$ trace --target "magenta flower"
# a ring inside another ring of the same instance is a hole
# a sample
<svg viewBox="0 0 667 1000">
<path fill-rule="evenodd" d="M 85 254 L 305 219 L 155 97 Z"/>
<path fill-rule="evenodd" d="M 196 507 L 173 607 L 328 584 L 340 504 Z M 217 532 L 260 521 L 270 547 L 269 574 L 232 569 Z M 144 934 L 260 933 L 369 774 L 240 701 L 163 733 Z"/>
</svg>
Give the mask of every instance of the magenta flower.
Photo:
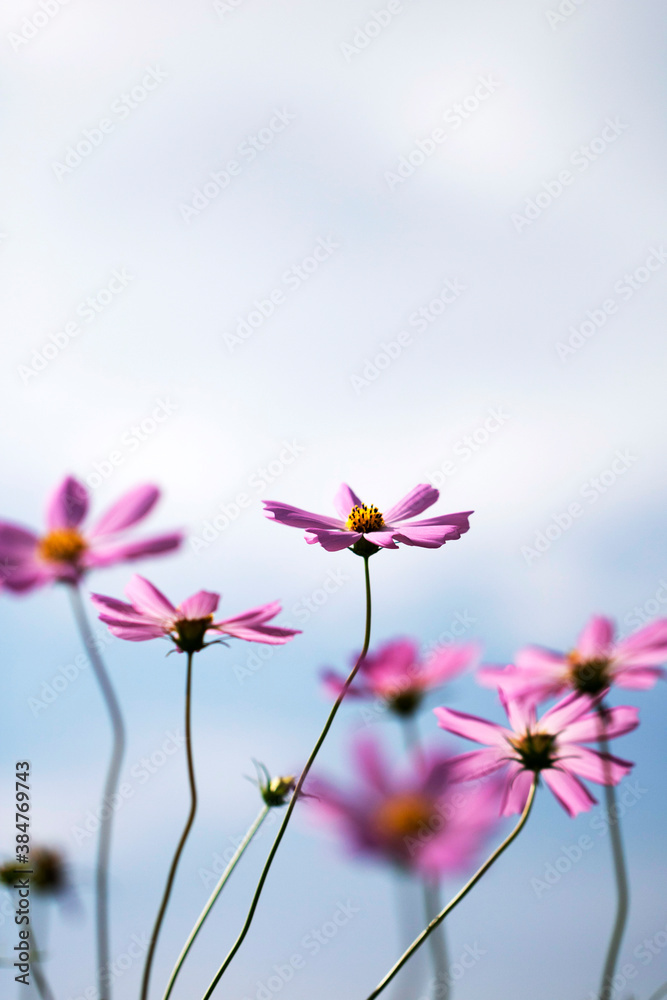
<svg viewBox="0 0 667 1000">
<path fill-rule="evenodd" d="M 211 644 L 206 641 L 208 631 L 218 636 L 225 635 L 249 641 L 276 645 L 285 643 L 299 632 L 295 630 L 267 625 L 282 609 L 279 601 L 264 605 L 225 620 L 215 621 L 214 616 L 221 595 L 201 590 L 175 607 L 153 584 L 141 576 L 134 574 L 124 591 L 132 603 L 128 604 L 114 598 L 91 593 L 91 601 L 102 613 L 98 617 L 108 625 L 111 633 L 119 638 L 131 641 L 144 641 L 165 636 L 171 639 L 182 652 L 196 652 Z"/>
<path fill-rule="evenodd" d="M 606 709 L 604 723 L 594 709 L 596 700 L 574 692 L 550 709 L 537 721 L 533 703 L 508 697 L 501 688 L 500 695 L 512 728 L 507 728 L 471 715 L 443 707 L 434 710 L 441 728 L 489 747 L 463 754 L 451 761 L 456 781 L 468 781 L 504 769 L 506 785 L 501 810 L 504 816 L 522 812 L 534 777 L 539 774 L 571 817 L 589 809 L 596 801 L 577 776 L 602 784 L 617 784 L 632 768 L 632 764 L 608 754 L 593 750 L 583 745 L 600 739 L 602 725 L 607 739 L 623 735 L 638 727 L 638 709 L 628 706 Z"/>
<path fill-rule="evenodd" d="M 527 696 L 537 702 L 571 689 L 583 694 L 596 696 L 614 684 L 621 688 L 638 690 L 649 689 L 665 672 L 658 665 L 667 661 L 667 619 L 660 619 L 618 642 L 614 642 L 615 626 L 611 619 L 600 616 L 593 616 L 580 634 L 576 648 L 570 653 L 559 653 L 535 646 L 529 646 L 519 651 L 514 664 L 504 668 L 487 666 L 479 671 L 478 678 L 485 686 L 500 686 L 509 694 L 520 697 Z"/>
<path fill-rule="evenodd" d="M 409 639 L 397 639 L 386 643 L 374 654 L 368 655 L 361 663 L 357 677 L 351 686 L 347 697 L 384 700 L 391 711 L 406 717 L 417 710 L 426 692 L 436 688 L 457 676 L 472 664 L 478 654 L 478 648 L 475 644 L 462 645 L 452 644 L 433 653 L 421 662 L 417 643 Z M 345 677 L 331 670 L 322 674 L 326 690 L 334 697 L 338 697 L 344 687 Z"/>
<path fill-rule="evenodd" d="M 336 551 L 355 546 L 359 555 L 370 554 L 380 548 L 397 548 L 396 542 L 435 549 L 448 541 L 457 539 L 469 529 L 469 516 L 473 511 L 438 516 L 415 521 L 411 519 L 433 505 L 439 497 L 439 491 L 428 485 L 418 485 L 400 501 L 382 514 L 376 506 L 364 504 L 348 485 L 343 484 L 334 498 L 334 505 L 338 513 L 338 518 L 324 516 L 308 512 L 284 503 L 264 501 L 267 516 L 285 525 L 306 529 L 305 538 L 309 544 L 319 543 L 328 551 Z M 374 547 L 369 550 L 364 542 Z"/>
<path fill-rule="evenodd" d="M 365 738 L 352 745 L 352 763 L 359 779 L 358 788 L 344 792 L 323 779 L 315 778 L 307 785 L 308 800 L 326 823 L 336 826 L 351 852 L 375 856 L 403 868 L 431 877 L 468 868 L 498 821 L 499 786 L 494 780 L 464 791 L 452 781 L 450 758 L 441 752 L 427 755 L 424 760 L 412 760 L 404 774 L 394 775 L 376 740 Z"/>
<path fill-rule="evenodd" d="M 154 485 L 140 486 L 126 494 L 85 532 L 80 528 L 88 510 L 89 495 L 85 486 L 72 477 L 67 477 L 55 491 L 48 504 L 46 514 L 47 531 L 42 537 L 29 530 L 8 522 L 0 522 L 0 577 L 3 587 L 14 592 L 25 592 L 54 581 L 77 583 L 88 570 L 170 551 L 178 547 L 183 539 L 182 532 L 173 532 L 130 543 L 120 541 L 123 532 L 143 520 L 153 508 L 161 493 Z"/>
</svg>

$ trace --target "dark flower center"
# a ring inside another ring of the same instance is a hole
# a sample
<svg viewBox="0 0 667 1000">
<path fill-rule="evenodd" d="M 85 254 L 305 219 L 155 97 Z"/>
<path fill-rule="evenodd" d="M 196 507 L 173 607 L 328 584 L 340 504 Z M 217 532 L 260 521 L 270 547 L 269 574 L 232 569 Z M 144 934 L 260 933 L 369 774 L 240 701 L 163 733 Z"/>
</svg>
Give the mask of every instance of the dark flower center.
<svg viewBox="0 0 667 1000">
<path fill-rule="evenodd" d="M 434 804 L 427 796 L 414 792 L 400 793 L 382 802 L 375 812 L 374 825 L 377 831 L 384 839 L 397 839 L 416 835 L 431 824 L 434 814 Z"/>
<path fill-rule="evenodd" d="M 417 710 L 422 700 L 422 693 L 414 689 L 407 689 L 387 698 L 387 704 L 390 710 L 401 716 L 410 716 Z"/>
<path fill-rule="evenodd" d="M 53 530 L 41 539 L 38 545 L 38 553 L 45 561 L 76 565 L 80 557 L 87 547 L 87 543 L 78 531 L 73 528 L 58 528 Z"/>
<path fill-rule="evenodd" d="M 580 693 L 595 696 L 609 686 L 610 680 L 609 671 L 610 661 L 605 658 L 581 660 L 577 651 L 569 654 L 568 658 L 570 665 L 569 679 L 573 688 Z"/>
<path fill-rule="evenodd" d="M 174 630 L 176 634 L 173 639 L 182 651 L 186 652 L 197 652 L 204 648 L 204 640 L 206 631 L 210 628 L 213 622 L 213 616 L 212 614 L 200 619 L 181 619 L 176 621 L 174 625 Z"/>
<path fill-rule="evenodd" d="M 348 531 L 364 532 L 380 530 L 385 526 L 383 516 L 376 506 L 361 504 L 363 505 L 353 507 L 347 519 L 345 527 Z"/>
<path fill-rule="evenodd" d="M 547 733 L 533 732 L 528 732 L 522 736 L 508 740 L 518 754 L 518 758 L 525 769 L 537 772 L 552 766 L 556 760 L 555 749 L 555 736 Z"/>
</svg>

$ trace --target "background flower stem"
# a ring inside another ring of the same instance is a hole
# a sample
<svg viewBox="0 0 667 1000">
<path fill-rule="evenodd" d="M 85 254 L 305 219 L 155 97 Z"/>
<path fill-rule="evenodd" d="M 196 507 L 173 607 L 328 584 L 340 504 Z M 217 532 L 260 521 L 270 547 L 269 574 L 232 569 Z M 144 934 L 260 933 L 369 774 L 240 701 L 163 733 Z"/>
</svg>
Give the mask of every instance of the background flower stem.
<svg viewBox="0 0 667 1000">
<path fill-rule="evenodd" d="M 97 975 L 99 1000 L 110 1000 L 111 990 L 105 971 L 110 968 L 109 925 L 108 875 L 112 833 L 113 809 L 109 807 L 115 796 L 125 749 L 125 729 L 120 706 L 100 654 L 86 614 L 79 586 L 75 584 L 68 587 L 75 620 L 105 702 L 112 726 L 112 751 L 103 792 L 96 869 L 96 924 L 97 946 Z"/>
<path fill-rule="evenodd" d="M 432 919 L 425 929 L 415 940 L 369 996 L 366 1000 L 374 1000 L 394 978 L 405 964 L 452 910 L 463 900 L 468 893 L 519 834 L 526 822 L 530 813 L 534 799 L 538 781 L 537 773 L 532 783 L 526 804 L 519 821 L 514 829 L 459 892 L 436 917 Z"/>
<path fill-rule="evenodd" d="M 367 653 L 370 641 L 372 607 L 369 568 L 369 556 L 363 556 L 364 562 L 366 604 L 366 615 L 364 639 L 362 650 L 332 708 L 321 732 L 297 782 L 285 815 L 268 856 L 255 891 L 246 920 L 237 939 L 204 995 L 203 1000 L 209 1000 L 221 978 L 238 951 L 250 927 L 269 871 L 280 845 L 303 785 L 334 720 L 340 706 L 357 672 Z"/>
<path fill-rule="evenodd" d="M 152 933 L 143 974 L 141 990 L 141 1000 L 147 1000 L 152 964 L 159 935 L 164 917 L 169 901 L 178 865 L 195 817 L 197 806 L 197 797 L 192 750 L 191 727 L 191 700 L 193 653 L 188 651 L 187 659 L 185 710 L 185 741 L 191 804 L 187 820 L 176 849 L 169 872 L 163 896 Z"/>
</svg>

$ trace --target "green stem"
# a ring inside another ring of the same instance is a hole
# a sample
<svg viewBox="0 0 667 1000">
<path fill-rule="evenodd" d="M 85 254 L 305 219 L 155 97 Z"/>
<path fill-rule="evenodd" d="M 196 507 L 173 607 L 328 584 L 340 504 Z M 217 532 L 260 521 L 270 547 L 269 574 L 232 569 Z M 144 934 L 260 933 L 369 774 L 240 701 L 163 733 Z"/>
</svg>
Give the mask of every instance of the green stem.
<svg viewBox="0 0 667 1000">
<path fill-rule="evenodd" d="M 261 826 L 270 810 L 270 806 L 264 805 L 242 840 L 222 875 L 218 883 L 191 932 L 182 950 L 171 974 L 163 999 L 168 1000 L 181 968 L 194 941 L 223 888 L 254 836 Z"/>
<path fill-rule="evenodd" d="M 194 821 L 197 805 L 197 798 L 192 751 L 191 728 L 191 699 L 193 652 L 187 652 L 187 661 L 186 690 L 185 703 L 185 740 L 191 803 L 187 820 L 176 849 L 171 865 L 162 899 L 155 923 L 147 955 L 143 976 L 141 990 L 141 1000 L 147 1000 L 153 959 L 158 938 L 169 900 L 179 861 L 189 834 Z"/>
<path fill-rule="evenodd" d="M 249 930 L 268 874 L 290 820 L 303 785 L 334 720 L 339 708 L 367 653 L 370 641 L 371 625 L 371 594 L 368 556 L 363 556 L 364 560 L 366 603 L 366 618 L 364 640 L 362 650 L 333 706 L 321 732 L 298 780 L 284 818 L 268 856 L 263 869 L 244 924 L 238 937 L 204 995 L 203 1000 L 209 1000 L 220 980 L 241 946 Z"/>
<path fill-rule="evenodd" d="M 613 980 L 629 911 L 629 886 L 614 786 L 610 783 L 604 785 L 605 806 L 610 835 L 613 863 L 617 889 L 617 908 L 615 921 L 607 952 L 600 988 L 599 1000 L 610 1000 L 613 990 Z M 599 747 L 602 754 L 609 754 L 609 746 L 606 734 L 605 706 L 601 704 L 598 708 L 600 726 Z M 606 777 L 611 781 L 608 772 Z"/>
<path fill-rule="evenodd" d="M 125 732 L 121 709 L 98 649 L 96 640 L 90 627 L 78 585 L 68 585 L 74 617 L 100 689 L 111 721 L 113 737 L 112 750 L 103 792 L 96 866 L 96 923 L 98 1000 L 109 1000 L 111 993 L 108 972 L 110 966 L 108 876 L 111 846 L 113 815 L 111 804 L 115 799 L 125 747 Z"/>
<path fill-rule="evenodd" d="M 366 1000 L 374 1000 L 393 979 L 426 939 L 469 892 L 518 835 L 528 819 L 533 802 L 538 781 L 537 773 L 532 783 L 526 804 L 516 827 L 443 910 L 432 920 L 369 996 Z"/>
</svg>

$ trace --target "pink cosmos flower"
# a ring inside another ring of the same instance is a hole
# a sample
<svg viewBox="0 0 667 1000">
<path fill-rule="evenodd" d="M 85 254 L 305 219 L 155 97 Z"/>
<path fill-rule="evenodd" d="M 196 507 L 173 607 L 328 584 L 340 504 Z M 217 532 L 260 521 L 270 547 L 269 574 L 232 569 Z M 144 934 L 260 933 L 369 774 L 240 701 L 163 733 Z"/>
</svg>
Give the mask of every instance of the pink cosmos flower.
<svg viewBox="0 0 667 1000">
<path fill-rule="evenodd" d="M 139 486 L 123 496 L 84 533 L 81 525 L 88 511 L 89 495 L 85 486 L 72 477 L 67 477 L 54 492 L 48 504 L 46 514 L 47 532 L 40 536 L 29 530 L 9 522 L 0 522 L 0 579 L 4 588 L 16 592 L 25 592 L 54 581 L 76 583 L 88 570 L 175 550 L 184 538 L 181 532 L 173 532 L 130 543 L 118 540 L 125 530 L 142 521 L 150 513 L 161 493 L 154 485 Z"/>
<path fill-rule="evenodd" d="M 574 692 L 550 709 L 537 721 L 533 703 L 508 697 L 501 688 L 500 695 L 512 728 L 507 728 L 471 715 L 442 707 L 434 710 L 441 728 L 489 747 L 463 754 L 451 760 L 456 781 L 467 781 L 504 769 L 506 785 L 501 811 L 506 816 L 523 811 L 535 773 L 539 774 L 571 817 L 588 810 L 596 801 L 577 776 L 603 784 L 617 784 L 632 768 L 632 764 L 608 754 L 600 753 L 581 744 L 599 741 L 602 723 L 594 708 L 596 700 Z M 608 740 L 625 734 L 638 727 L 638 709 L 624 706 L 605 710 L 605 735 Z"/>
<path fill-rule="evenodd" d="M 214 621 L 214 615 L 221 595 L 201 590 L 175 607 L 153 584 L 141 576 L 134 575 L 124 590 L 131 603 L 126 603 L 111 597 L 95 594 L 90 595 L 92 602 L 102 613 L 98 617 L 108 625 L 111 633 L 120 638 L 131 641 L 144 641 L 165 636 L 171 639 L 182 652 L 195 652 L 204 648 L 208 632 L 266 644 L 283 644 L 300 632 L 290 629 L 271 626 L 266 624 L 281 611 L 281 603 L 275 602 L 255 608 L 226 620 Z"/>
<path fill-rule="evenodd" d="M 334 498 L 334 505 L 338 513 L 338 518 L 319 515 L 280 502 L 264 501 L 267 516 L 285 525 L 306 529 L 305 538 L 309 544 L 319 543 L 328 551 L 335 551 L 354 546 L 359 555 L 370 554 L 380 548 L 397 548 L 397 542 L 420 547 L 436 548 L 468 531 L 471 511 L 438 516 L 414 521 L 414 517 L 433 505 L 439 497 L 439 491 L 427 484 L 418 485 L 400 501 L 382 514 L 376 506 L 364 504 L 348 485 L 343 484 Z"/>
<path fill-rule="evenodd" d="M 507 667 L 483 667 L 477 675 L 481 684 L 494 687 L 501 685 L 508 694 L 520 697 L 526 696 L 537 702 L 571 689 L 583 694 L 598 695 L 613 684 L 626 689 L 643 690 L 651 687 L 666 673 L 658 665 L 667 661 L 667 619 L 659 619 L 617 643 L 614 639 L 615 627 L 613 620 L 600 616 L 593 616 L 580 634 L 576 648 L 570 653 L 559 653 L 535 646 L 526 647 L 517 654 L 515 664 Z"/>
<path fill-rule="evenodd" d="M 386 702 L 389 709 L 402 716 L 410 715 L 417 710 L 425 693 L 453 679 L 471 665 L 478 655 L 478 647 L 473 644 L 462 645 L 452 644 L 434 652 L 424 660 L 420 661 L 417 643 L 409 639 L 396 639 L 386 643 L 362 661 L 357 677 L 351 686 L 347 697 L 381 699 Z M 344 687 L 345 677 L 329 669 L 323 675 L 326 690 L 334 697 L 338 697 Z"/>
<path fill-rule="evenodd" d="M 412 760 L 403 774 L 395 774 L 383 755 L 380 744 L 367 737 L 352 744 L 352 763 L 359 780 L 356 790 L 345 791 L 322 779 L 314 778 L 307 785 L 308 801 L 324 821 L 337 827 L 352 852 L 379 857 L 398 866 L 434 878 L 446 872 L 457 872 L 471 866 L 488 836 L 493 832 L 498 821 L 499 786 L 494 780 L 464 791 L 452 781 L 450 758 L 441 752 L 428 754 L 423 760 Z"/>
</svg>

